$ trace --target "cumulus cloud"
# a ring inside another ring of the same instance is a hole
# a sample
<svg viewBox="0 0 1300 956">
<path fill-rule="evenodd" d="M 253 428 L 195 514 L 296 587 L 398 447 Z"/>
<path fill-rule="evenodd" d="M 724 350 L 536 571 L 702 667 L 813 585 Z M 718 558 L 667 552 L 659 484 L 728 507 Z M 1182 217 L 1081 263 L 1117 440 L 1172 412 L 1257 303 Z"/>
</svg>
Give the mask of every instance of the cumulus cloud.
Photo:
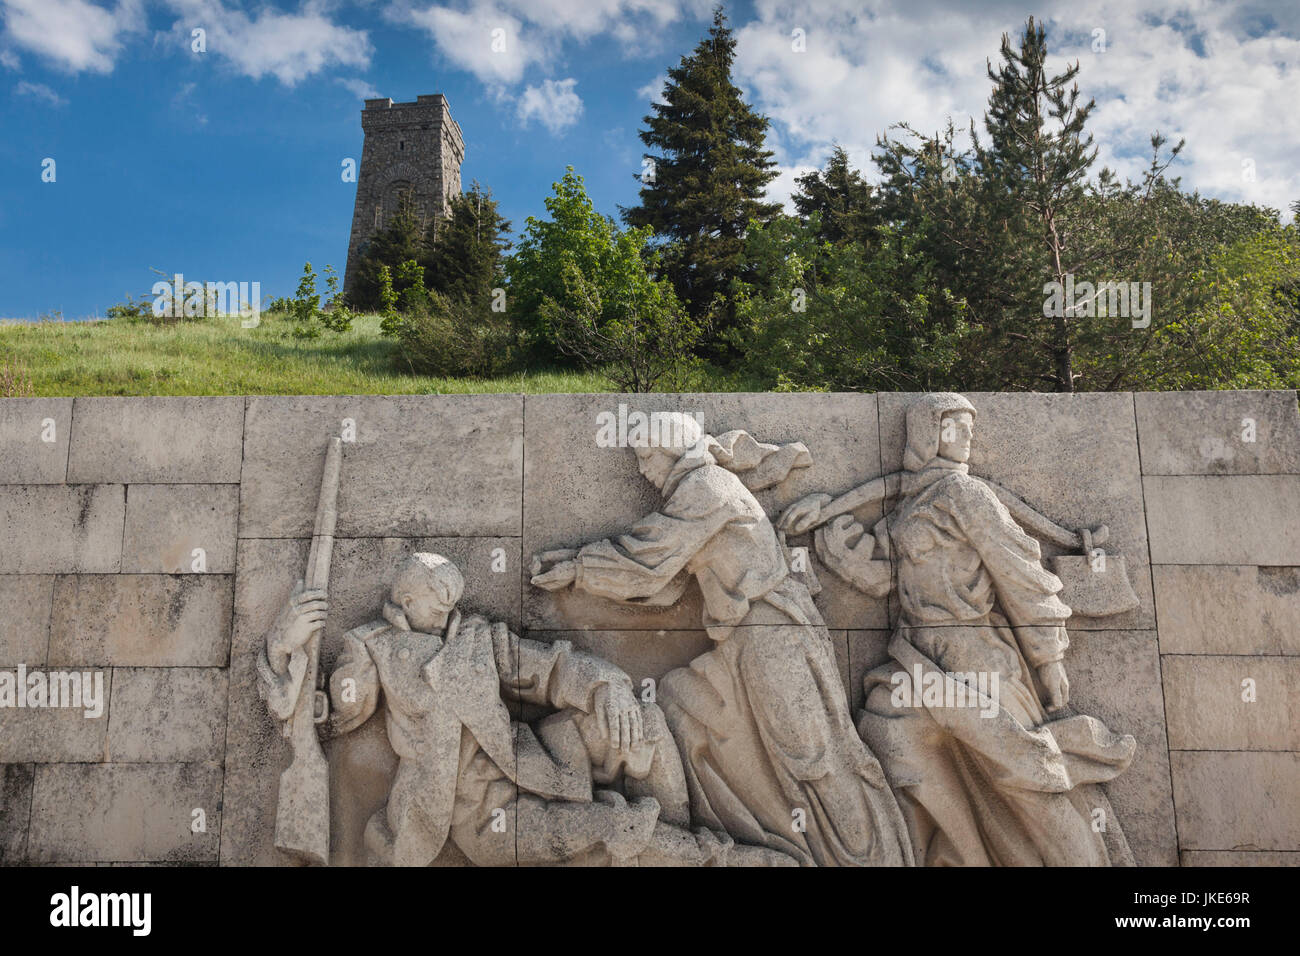
<svg viewBox="0 0 1300 956">
<path fill-rule="evenodd" d="M 369 66 L 372 48 L 367 32 L 336 24 L 331 18 L 324 0 L 307 0 L 294 12 L 287 13 L 265 6 L 252 16 L 240 9 L 226 6 L 221 0 L 167 0 L 167 5 L 183 18 L 175 24 L 174 30 L 183 36 L 188 50 L 192 28 L 202 28 L 206 34 L 206 55 L 220 56 L 239 73 L 253 79 L 273 76 L 283 84 L 291 86 L 314 74 L 339 66 L 364 69 Z"/>
<path fill-rule="evenodd" d="M 15 94 L 36 99 L 56 108 L 66 105 L 68 101 L 51 88 L 43 84 L 26 81 L 20 81 L 14 88 Z"/>
<path fill-rule="evenodd" d="M 496 99 L 506 99 L 509 88 L 523 82 L 532 68 L 543 68 L 562 61 L 566 41 L 588 42 L 607 37 L 626 47 L 643 51 L 659 42 L 663 27 L 681 18 L 686 10 L 700 11 L 708 0 L 502 0 L 461 0 L 456 5 L 417 3 L 401 0 L 388 7 L 389 19 L 415 26 L 426 32 L 440 58 L 480 79 Z"/>
<path fill-rule="evenodd" d="M 569 78 L 562 80 L 546 80 L 539 86 L 528 86 L 517 100 L 517 115 L 522 125 L 527 126 L 531 120 L 538 120 L 551 134 L 557 134 L 576 124 L 583 111 L 583 102 L 575 91 L 576 79 Z"/>
<path fill-rule="evenodd" d="M 0 66 L 12 71 L 19 71 L 21 68 L 21 62 L 17 55 L 10 50 L 0 50 Z"/>
<path fill-rule="evenodd" d="M 1098 100 L 1090 126 L 1100 148 L 1099 161 L 1126 176 L 1140 175 L 1154 130 L 1188 141 L 1181 161 L 1170 171 L 1190 186 L 1221 198 L 1285 208 L 1300 192 L 1300 171 L 1293 159 L 1300 137 L 1300 111 L 1293 108 L 1294 91 L 1300 88 L 1300 5 L 1152 0 L 1137 7 L 1126 0 L 1043 0 L 1038 4 L 1047 33 L 1052 72 L 1078 59 L 1082 95 Z M 737 82 L 773 121 L 772 139 L 782 173 L 771 194 L 784 201 L 798 171 L 822 164 L 836 140 L 868 174 L 875 138 L 904 119 L 926 134 L 941 129 L 950 116 L 960 130 L 975 116 L 978 131 L 991 86 L 986 74 L 986 58 L 998 62 L 1001 33 L 1017 37 L 1024 24 L 1024 4 L 994 0 L 976 5 L 953 0 L 833 0 L 804 4 L 759 0 L 754 19 L 738 28 Z M 796 53 L 791 34 L 796 27 L 806 31 L 806 51 Z M 1105 52 L 1093 52 L 1098 29 L 1105 30 Z"/>
<path fill-rule="evenodd" d="M 121 48 L 123 34 L 142 29 L 144 22 L 141 0 L 120 0 L 111 10 L 82 0 L 0 0 L 0 9 L 5 25 L 5 36 L 13 46 L 30 51 L 62 70 L 73 73 L 85 71 L 103 73 L 111 73 L 117 55 Z"/>
<path fill-rule="evenodd" d="M 350 92 L 357 98 L 361 100 L 379 98 L 383 95 L 368 81 L 361 79 L 339 77 L 336 81 Z"/>
</svg>

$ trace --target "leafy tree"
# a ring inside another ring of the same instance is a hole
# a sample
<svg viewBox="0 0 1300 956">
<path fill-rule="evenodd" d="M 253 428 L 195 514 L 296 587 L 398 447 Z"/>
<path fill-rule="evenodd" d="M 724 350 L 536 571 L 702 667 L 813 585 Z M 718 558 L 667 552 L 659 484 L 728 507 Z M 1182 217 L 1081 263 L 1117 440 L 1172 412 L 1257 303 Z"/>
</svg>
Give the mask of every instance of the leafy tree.
<svg viewBox="0 0 1300 956">
<path fill-rule="evenodd" d="M 562 268 L 566 289 L 563 304 L 547 296 L 540 310 L 562 353 L 578 358 L 584 367 L 598 369 L 614 389 L 627 392 L 685 391 L 700 363 L 692 354 L 703 328 L 684 311 L 667 282 L 662 280 L 659 298 L 638 302 L 621 298 L 612 303 L 604 302 L 596 284 L 583 275 L 571 260 Z"/>
<path fill-rule="evenodd" d="M 554 194 L 545 201 L 550 219 L 528 218 L 516 252 L 507 265 L 509 311 L 525 334 L 534 356 L 546 359 L 563 358 L 566 354 L 549 319 L 565 312 L 586 315 L 592 299 L 586 293 L 593 289 L 602 309 L 596 319 L 597 325 L 620 316 L 658 314 L 666 290 L 649 275 L 654 262 L 645 253 L 651 234 L 649 228 L 621 230 L 614 221 L 596 212 L 581 177 L 569 166 L 562 180 L 553 184 Z M 580 287 L 571 278 L 574 271 L 584 279 Z M 550 312 L 541 308 L 548 299 L 555 304 Z"/>
<path fill-rule="evenodd" d="M 663 253 L 662 267 L 680 299 L 697 318 L 707 315 L 720 297 L 719 332 L 731 324 L 732 309 L 727 303 L 731 281 L 748 275 L 743 253 L 745 230 L 751 220 L 767 221 L 780 209 L 777 204 L 763 202 L 766 185 L 776 176 L 771 152 L 763 147 L 768 120 L 747 105 L 731 78 L 736 42 L 720 6 L 707 36 L 669 72 L 662 103 L 653 104 L 640 137 L 649 150 L 638 206 L 622 210 L 626 224 L 648 229 L 669 242 Z"/>
<path fill-rule="evenodd" d="M 756 377 L 779 390 L 935 390 L 955 387 L 960 375 L 959 363 L 969 328 L 965 320 L 965 304 L 937 284 L 931 264 L 912 253 L 915 240 L 886 227 L 870 254 L 857 245 L 835 245 L 821 237 L 820 213 L 814 212 L 807 222 L 784 216 L 767 225 L 754 224 L 747 239 L 747 252 L 763 279 L 743 287 L 737 310 L 747 332 L 746 363 Z"/>
</svg>

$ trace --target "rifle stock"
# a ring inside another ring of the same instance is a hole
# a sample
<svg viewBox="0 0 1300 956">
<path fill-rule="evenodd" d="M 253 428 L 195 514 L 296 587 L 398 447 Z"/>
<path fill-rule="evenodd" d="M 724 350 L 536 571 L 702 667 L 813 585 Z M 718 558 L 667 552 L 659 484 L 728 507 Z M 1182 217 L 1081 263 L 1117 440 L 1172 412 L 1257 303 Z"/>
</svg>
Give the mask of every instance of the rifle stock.
<svg viewBox="0 0 1300 956">
<path fill-rule="evenodd" d="M 327 865 L 329 853 L 329 812 L 328 767 L 315 726 L 328 717 L 328 698 L 318 689 L 320 632 L 316 632 L 296 654 L 306 654 L 306 665 L 294 713 L 284 726 L 292 751 L 291 763 L 281 774 L 277 806 L 275 846 L 309 862 Z M 337 512 L 337 500 L 341 462 L 341 440 L 335 436 L 327 447 L 312 541 L 305 578 L 309 589 L 327 590 Z M 317 701 L 324 705 L 317 714 Z"/>
</svg>

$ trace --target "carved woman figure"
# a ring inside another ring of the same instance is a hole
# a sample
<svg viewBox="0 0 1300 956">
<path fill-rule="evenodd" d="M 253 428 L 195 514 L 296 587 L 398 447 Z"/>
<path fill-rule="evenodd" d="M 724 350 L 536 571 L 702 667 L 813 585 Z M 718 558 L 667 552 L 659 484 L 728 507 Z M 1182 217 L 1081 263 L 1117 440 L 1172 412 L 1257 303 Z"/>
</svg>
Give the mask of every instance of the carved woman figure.
<svg viewBox="0 0 1300 956">
<path fill-rule="evenodd" d="M 636 447 L 640 473 L 662 491 L 663 504 L 626 533 L 573 550 L 553 551 L 535 557 L 532 583 L 551 590 L 570 586 L 619 602 L 657 606 L 675 603 L 693 575 L 704 597 L 704 625 L 715 647 L 662 679 L 657 697 L 681 752 L 686 771 L 693 824 L 727 832 L 736 842 L 778 850 L 804 865 L 911 865 L 912 855 L 903 819 L 878 763 L 855 731 L 827 629 L 805 586 L 790 575 L 782 545 L 753 492 L 780 483 L 792 469 L 812 463 L 804 445 L 762 445 L 741 430 L 713 436 L 688 433 L 682 447 Z"/>
<path fill-rule="evenodd" d="M 1058 598 L 1062 581 L 1042 567 L 1039 543 L 1022 529 L 1011 511 L 1036 530 L 1052 527 L 1060 538 L 1072 537 L 1004 490 L 968 473 L 975 408 L 959 394 L 938 393 L 925 396 L 908 409 L 904 472 L 873 481 L 846 496 L 855 507 L 897 496 L 897 505 L 867 534 L 846 515 L 817 531 L 817 552 L 832 570 L 875 597 L 896 589 L 901 614 L 889 646 L 890 661 L 867 674 L 859 730 L 881 760 L 907 819 L 919 865 L 1105 865 L 1132 862 L 1129 850 L 1099 783 L 1114 778 L 1129 765 L 1135 750 L 1134 737 L 1113 735 L 1099 719 L 1082 715 L 1064 716 L 1070 691 L 1063 660 L 1069 643 L 1065 623 L 1072 611 Z M 814 528 L 847 509 L 828 507 L 829 495 L 807 497 L 786 511 L 778 526 L 794 534 Z"/>
</svg>

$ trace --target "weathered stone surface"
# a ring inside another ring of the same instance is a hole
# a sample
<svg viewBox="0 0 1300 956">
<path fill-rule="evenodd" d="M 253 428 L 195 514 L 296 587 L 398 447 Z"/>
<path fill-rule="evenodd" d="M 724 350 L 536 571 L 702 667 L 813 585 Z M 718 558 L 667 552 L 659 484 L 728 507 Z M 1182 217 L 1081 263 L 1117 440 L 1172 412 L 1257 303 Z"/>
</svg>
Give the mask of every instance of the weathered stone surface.
<svg viewBox="0 0 1300 956">
<path fill-rule="evenodd" d="M 1152 557 L 1154 564 L 1210 564 L 1300 566 L 1300 475 L 1241 475 L 1185 477 L 1154 476 L 1143 479 Z"/>
<path fill-rule="evenodd" d="M 73 483 L 113 482 L 132 483 L 239 483 L 244 399 L 240 397 L 83 397 L 74 400 L 71 449 L 66 480 Z"/>
<path fill-rule="evenodd" d="M 573 647 L 608 661 L 627 673 L 639 694 L 645 689 L 644 680 L 654 680 L 657 695 L 658 684 L 666 673 L 676 668 L 686 666 L 699 655 L 711 649 L 713 644 L 702 630 L 666 631 L 649 632 L 642 630 L 534 630 L 525 635 L 530 639 L 547 643 L 562 639 L 571 642 Z"/>
<path fill-rule="evenodd" d="M 1251 851 L 1198 851 L 1186 850 L 1181 853 L 1181 865 L 1190 867 L 1259 866 L 1275 867 L 1280 866 L 1300 866 L 1300 851 L 1287 852 Z"/>
<path fill-rule="evenodd" d="M 1172 751 L 1171 755 L 1174 795 L 1177 812 L 1179 844 L 1183 850 L 1300 851 L 1300 815 L 1295 812 L 1300 803 L 1300 753 Z"/>
<path fill-rule="evenodd" d="M 0 484 L 60 484 L 66 476 L 73 399 L 69 398 L 0 398 Z"/>
<path fill-rule="evenodd" d="M 1138 392 L 1134 394 L 1144 475 L 1300 474 L 1300 418 L 1295 391 Z"/>
<path fill-rule="evenodd" d="M 224 666 L 228 660 L 233 584 L 231 575 L 66 575 L 56 578 L 51 626 L 49 660 L 52 665 L 191 666 Z"/>
<path fill-rule="evenodd" d="M 26 856 L 27 834 L 34 769 L 33 764 L 0 763 L 0 865 L 10 865 L 24 861 Z"/>
<path fill-rule="evenodd" d="M 36 768 L 28 851 L 30 861 L 40 863 L 65 861 L 172 862 L 190 863 L 216 860 L 221 820 L 221 767 L 213 764 L 48 764 Z M 193 810 L 202 809 L 206 817 L 206 832 L 192 833 Z"/>
<path fill-rule="evenodd" d="M 1162 654 L 1270 654 L 1300 655 L 1300 567 L 1264 567 L 1209 565 L 1155 565 L 1153 571 Z"/>
<path fill-rule="evenodd" d="M 1140 602 L 1136 610 L 1096 619 L 1075 614 L 1069 621 L 1071 631 L 1108 629 L 1129 630 L 1155 627 L 1137 440 L 1131 394 L 1100 393 L 1046 394 L 973 393 L 965 395 L 977 408 L 969 471 L 998 483 L 1061 526 L 1073 531 L 1105 524 L 1111 534 L 1103 547 L 1108 555 L 1123 555 L 1129 581 Z M 902 467 L 906 408 L 918 398 L 914 393 L 879 394 L 882 456 L 886 473 Z M 1044 558 L 1063 553 L 1063 548 L 1041 541 Z"/>
<path fill-rule="evenodd" d="M 0 667 L 26 663 L 29 667 L 43 665 L 46 659 L 54 578 L 50 575 L 0 575 Z"/>
<path fill-rule="evenodd" d="M 771 443 L 803 442 L 812 454 L 812 467 L 795 470 L 779 485 L 756 493 L 756 497 L 773 520 L 787 505 L 812 492 L 838 494 L 880 474 L 875 395 L 805 395 L 798 420 L 789 414 L 788 398 L 777 394 L 716 394 L 651 395 L 528 395 L 525 401 L 524 560 L 538 551 L 566 547 L 621 532 L 662 504 L 660 494 L 639 473 L 632 448 L 597 446 L 598 414 L 618 415 L 620 403 L 634 411 L 693 413 L 706 431 L 712 434 L 743 428 L 760 441 Z M 550 592 L 524 587 L 524 622 L 527 627 L 565 629 L 580 621 L 584 627 L 613 630 L 680 630 L 700 627 L 702 608 L 697 587 L 691 583 L 682 599 L 671 608 L 628 608 L 571 590 Z M 790 547 L 806 547 L 824 589 L 816 603 L 831 628 L 884 626 L 886 610 L 816 564 L 808 534 L 788 539 Z M 873 523 L 880 517 L 879 510 L 858 517 Z"/>
<path fill-rule="evenodd" d="M 438 396 L 257 397 L 248 400 L 239 536 L 244 537 L 292 537 L 311 536 L 327 438 L 341 434 L 343 418 L 355 421 L 355 442 L 345 443 L 338 503 L 340 537 L 504 536 L 520 534 L 522 400 L 520 396 L 460 395 Z"/>
<path fill-rule="evenodd" d="M 1090 714 L 1101 719 L 1113 732 L 1132 734 L 1137 740 L 1137 750 L 1130 768 L 1106 786 L 1107 794 L 1139 865 L 1166 866 L 1177 865 L 1174 819 L 1175 800 L 1171 797 L 1169 763 L 1157 641 L 1154 631 L 1106 632 L 1073 631 L 1064 663 L 1070 683 L 1070 707 L 1073 712 Z"/>
<path fill-rule="evenodd" d="M 203 549 L 202 573 L 233 573 L 238 519 L 239 486 L 235 485 L 137 484 L 127 488 L 125 529 L 123 539 L 122 571 L 126 573 L 155 573 L 172 574 L 196 572 L 196 549 Z"/>
<path fill-rule="evenodd" d="M 888 647 L 891 631 L 878 630 L 853 630 L 846 632 L 845 638 L 847 650 L 849 700 L 854 714 L 856 718 L 864 703 L 864 692 L 863 679 L 867 672 L 888 659 Z"/>
<path fill-rule="evenodd" d="M 1174 750 L 1300 750 L 1300 658 L 1249 656 L 1193 656 L 1167 655 L 1161 658 L 1170 748 Z M 1243 683 L 1248 680 L 1254 683 L 1249 689 Z"/>
<path fill-rule="evenodd" d="M 92 668 L 77 668 L 75 673 L 40 669 L 46 702 L 52 701 L 48 688 L 51 681 L 57 682 L 60 702 L 66 694 L 80 706 L 0 707 L 0 763 L 16 762 L 92 762 L 104 759 L 104 746 L 111 705 L 111 674 L 107 670 Z M 17 669 L 4 668 L 9 673 L 19 676 Z"/>
<path fill-rule="evenodd" d="M 214 668 L 173 667 L 169 668 L 115 668 L 113 672 L 113 705 L 108 725 L 106 759 L 117 763 L 132 762 L 167 763 L 220 762 L 224 752 L 227 682 L 226 671 Z"/>
<path fill-rule="evenodd" d="M 123 486 L 110 484 L 75 487 L 52 485 L 0 485 L 0 539 L 5 542 L 0 551 L 0 574 L 33 574 L 67 572 L 115 572 L 119 570 L 125 497 Z"/>
</svg>

